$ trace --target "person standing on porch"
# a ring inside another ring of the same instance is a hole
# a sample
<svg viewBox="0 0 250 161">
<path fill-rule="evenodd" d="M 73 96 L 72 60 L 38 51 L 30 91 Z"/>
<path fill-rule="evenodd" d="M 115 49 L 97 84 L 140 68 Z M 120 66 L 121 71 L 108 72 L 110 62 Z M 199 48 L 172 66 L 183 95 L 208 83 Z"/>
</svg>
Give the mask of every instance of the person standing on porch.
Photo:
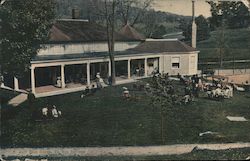
<svg viewBox="0 0 250 161">
<path fill-rule="evenodd" d="M 96 81 L 97 89 L 101 89 L 102 87 L 101 80 L 103 83 L 103 80 L 100 76 L 100 75 L 99 71 L 96 75 Z"/>
</svg>

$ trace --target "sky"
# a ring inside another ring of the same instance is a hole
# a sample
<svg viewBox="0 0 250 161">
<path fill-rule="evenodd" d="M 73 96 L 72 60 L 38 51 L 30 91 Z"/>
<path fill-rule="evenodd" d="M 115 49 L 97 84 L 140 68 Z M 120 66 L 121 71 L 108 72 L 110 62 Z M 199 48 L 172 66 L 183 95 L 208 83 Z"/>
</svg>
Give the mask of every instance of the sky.
<svg viewBox="0 0 250 161">
<path fill-rule="evenodd" d="M 154 0 L 154 4 L 152 6 L 155 10 L 168 12 L 177 14 L 181 15 L 190 16 L 192 15 L 192 0 Z M 195 5 L 195 15 L 198 16 L 202 14 L 203 16 L 208 17 L 210 16 L 210 7 L 205 0 L 196 0 Z"/>
<path fill-rule="evenodd" d="M 190 16 L 192 15 L 192 0 L 154 0 L 154 3 L 152 7 L 156 10 L 168 12 L 177 14 L 181 15 Z M 195 0 L 195 16 L 198 16 L 202 14 L 203 16 L 207 17 L 211 16 L 210 11 L 210 7 L 206 0 Z M 250 0 L 240 0 L 247 6 L 249 6 L 250 2 Z M 227 1 L 234 1 L 232 0 L 224 0 Z M 219 0 L 215 0 L 213 1 L 217 1 Z"/>
</svg>

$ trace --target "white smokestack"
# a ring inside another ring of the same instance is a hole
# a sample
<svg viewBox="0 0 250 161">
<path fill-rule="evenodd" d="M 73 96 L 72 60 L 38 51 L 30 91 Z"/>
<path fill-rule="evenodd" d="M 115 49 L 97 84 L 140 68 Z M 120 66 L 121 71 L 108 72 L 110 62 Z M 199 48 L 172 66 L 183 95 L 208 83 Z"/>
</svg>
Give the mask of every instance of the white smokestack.
<svg viewBox="0 0 250 161">
<path fill-rule="evenodd" d="M 192 47 L 195 48 L 196 48 L 196 44 L 197 32 L 197 27 L 195 21 L 195 0 L 192 0 Z"/>
</svg>

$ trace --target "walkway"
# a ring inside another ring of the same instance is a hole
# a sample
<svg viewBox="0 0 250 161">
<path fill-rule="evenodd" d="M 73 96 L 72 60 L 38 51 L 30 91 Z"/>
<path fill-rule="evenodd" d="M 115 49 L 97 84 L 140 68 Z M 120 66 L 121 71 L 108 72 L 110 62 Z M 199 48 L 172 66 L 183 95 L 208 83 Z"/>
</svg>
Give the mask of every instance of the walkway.
<svg viewBox="0 0 250 161">
<path fill-rule="evenodd" d="M 181 154 L 190 153 L 194 149 L 222 150 L 230 149 L 243 148 L 250 148 L 250 143 L 228 143 L 224 144 L 179 144 L 175 145 L 157 146 L 149 146 L 141 147 L 143 146 L 133 147 L 90 147 L 68 148 L 19 148 L 1 149 L 0 154 L 7 157 L 11 156 L 16 157 L 36 157 L 40 156 L 59 157 L 88 157 L 115 156 L 145 156 L 168 155 L 177 155 Z"/>
<path fill-rule="evenodd" d="M 13 98 L 8 102 L 8 105 L 11 105 L 15 107 L 19 105 L 27 100 L 27 94 L 22 93 Z"/>
</svg>

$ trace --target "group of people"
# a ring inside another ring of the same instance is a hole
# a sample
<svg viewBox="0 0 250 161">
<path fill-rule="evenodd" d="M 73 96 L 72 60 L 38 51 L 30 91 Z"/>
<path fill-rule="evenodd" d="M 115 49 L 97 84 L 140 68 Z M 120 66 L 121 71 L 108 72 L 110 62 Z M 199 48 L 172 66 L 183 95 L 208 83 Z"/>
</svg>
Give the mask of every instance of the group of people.
<svg viewBox="0 0 250 161">
<path fill-rule="evenodd" d="M 179 78 L 180 82 L 185 85 L 184 92 L 183 100 L 184 104 L 186 104 L 192 102 L 194 99 L 194 97 L 199 97 L 199 91 L 202 90 L 202 82 L 199 76 L 198 78 L 198 75 L 194 75 L 190 78 L 191 77 L 185 77 L 181 75 L 178 72 L 177 78 Z"/>
<path fill-rule="evenodd" d="M 89 85 L 88 87 L 87 85 L 84 91 L 83 91 L 80 97 L 83 98 L 86 96 L 91 95 L 95 93 L 97 92 L 95 91 L 102 89 L 104 87 L 105 83 L 99 72 L 96 74 L 96 77 L 95 84 L 92 84 L 90 89 Z"/>
<path fill-rule="evenodd" d="M 59 109 L 58 111 L 56 105 L 50 106 L 48 104 L 43 108 L 42 109 L 42 113 L 43 119 L 55 118 L 53 119 L 59 118 L 62 114 L 62 113 Z"/>
<path fill-rule="evenodd" d="M 233 87 L 232 85 L 223 83 L 220 81 L 218 82 L 214 81 L 211 83 L 205 83 L 204 88 L 204 90 L 207 94 L 209 98 L 214 98 L 218 99 L 231 98 L 233 97 Z"/>
</svg>

